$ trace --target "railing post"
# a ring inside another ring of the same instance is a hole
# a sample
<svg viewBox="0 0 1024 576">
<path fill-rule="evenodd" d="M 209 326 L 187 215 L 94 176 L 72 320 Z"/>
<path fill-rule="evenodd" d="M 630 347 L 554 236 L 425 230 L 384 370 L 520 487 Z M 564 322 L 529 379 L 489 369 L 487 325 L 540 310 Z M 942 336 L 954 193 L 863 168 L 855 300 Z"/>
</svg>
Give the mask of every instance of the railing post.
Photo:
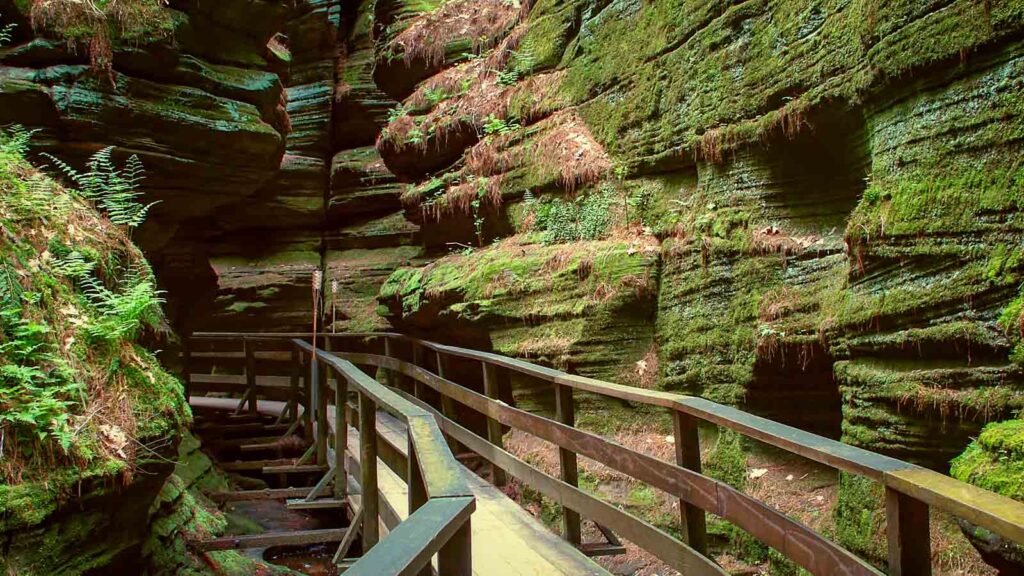
<svg viewBox="0 0 1024 576">
<path fill-rule="evenodd" d="M 335 433 L 334 440 L 334 458 L 335 462 L 334 497 L 339 500 L 344 499 L 347 495 L 347 485 L 348 477 L 346 469 L 346 452 L 348 440 L 348 427 L 345 408 L 348 394 L 348 382 L 343 374 L 337 374 L 334 404 Z"/>
<path fill-rule="evenodd" d="M 300 398 L 299 383 L 301 376 L 301 366 L 299 350 L 293 344 L 291 352 L 290 367 L 290 379 L 289 383 L 290 391 L 290 418 L 293 423 L 297 423 L 299 419 L 298 411 Z"/>
<path fill-rule="evenodd" d="M 438 574 L 446 576 L 472 576 L 471 529 L 471 518 L 467 518 L 465 522 L 439 551 L 438 556 Z"/>
<path fill-rule="evenodd" d="M 376 420 L 376 406 L 372 399 L 364 393 L 359 393 L 359 406 L 361 469 L 361 478 L 363 522 L 362 540 L 364 555 L 379 541 L 379 512 L 377 471 Z"/>
<path fill-rule="evenodd" d="M 572 387 L 554 383 L 556 410 L 556 421 L 569 426 L 575 426 L 575 413 Z M 563 538 L 575 546 L 579 546 L 582 541 L 580 515 L 575 511 L 563 506 L 562 519 L 562 528 Z M 559 456 L 561 480 L 574 487 L 578 487 L 578 466 L 576 453 L 564 448 L 559 447 Z"/>
<path fill-rule="evenodd" d="M 424 351 L 422 346 L 418 343 L 412 343 L 412 363 L 417 366 L 422 367 L 424 362 Z M 425 401 L 424 394 L 426 387 L 423 383 L 413 378 L 413 388 L 415 397 Z"/>
<path fill-rule="evenodd" d="M 412 441 L 411 432 L 408 441 L 408 450 L 406 479 L 408 492 L 408 512 L 410 516 L 426 503 L 428 499 L 425 482 L 421 471 L 419 465 L 415 447 Z M 419 576 L 431 576 L 432 572 L 431 566 L 429 564 L 420 571 Z"/>
<path fill-rule="evenodd" d="M 385 385 L 392 387 L 400 387 L 402 380 L 401 376 L 396 374 L 394 371 L 386 369 L 384 371 Z M 395 351 L 395 347 L 390 337 L 384 336 L 385 350 L 385 356 L 392 358 L 397 358 Z"/>
<path fill-rule="evenodd" d="M 456 400 L 442 393 L 441 393 L 441 406 L 443 417 L 458 424 Z M 446 379 L 449 372 L 448 357 L 444 355 L 440 352 L 436 352 L 437 368 L 437 375 L 443 379 Z M 448 444 L 453 454 L 459 454 L 459 444 L 452 436 L 447 436 Z"/>
<path fill-rule="evenodd" d="M 191 358 L 190 337 L 186 337 L 181 341 L 183 342 L 182 351 L 182 374 L 186 403 L 190 400 L 191 394 Z"/>
<path fill-rule="evenodd" d="M 699 439 L 699 433 L 696 419 L 688 414 L 673 410 L 673 426 L 674 430 L 676 463 L 679 466 L 698 473 L 702 473 Z M 701 554 L 707 555 L 706 515 L 703 510 L 681 499 L 679 499 L 681 530 L 684 541 L 693 549 Z"/>
<path fill-rule="evenodd" d="M 243 347 L 245 359 L 245 368 L 246 382 L 248 393 L 248 402 L 249 412 L 254 414 L 258 412 L 257 400 L 255 362 L 255 356 L 253 346 L 248 339 L 243 339 Z"/>
<path fill-rule="evenodd" d="M 486 396 L 492 399 L 499 399 L 499 368 L 486 362 L 483 362 L 484 391 Z M 487 434 L 489 442 L 499 448 L 503 448 L 503 443 L 502 426 L 499 421 L 487 416 Z M 492 473 L 492 480 L 493 484 L 500 487 L 506 485 L 506 478 L 504 470 L 492 463 L 491 465 Z"/>
<path fill-rule="evenodd" d="M 329 369 L 325 366 L 319 366 L 317 372 L 319 376 L 315 385 L 317 389 L 316 416 L 316 462 L 322 465 L 327 463 L 327 444 L 329 431 L 327 415 Z M 319 360 L 314 358 L 313 363 L 319 363 Z"/>
<path fill-rule="evenodd" d="M 927 504 L 886 486 L 886 506 L 889 572 L 889 576 L 929 576 L 931 572 L 930 536 L 929 523 L 929 510 Z"/>
<path fill-rule="evenodd" d="M 311 353 L 309 358 L 310 366 L 308 371 L 303 370 L 303 381 L 304 399 L 305 403 L 303 413 L 303 418 L 304 438 L 306 442 L 312 443 L 314 438 L 313 423 L 313 413 L 315 409 L 315 405 L 314 388 L 312 383 L 316 378 L 316 367 L 313 358 L 315 358 L 315 353 Z M 305 356 L 300 354 L 301 361 L 305 361 Z"/>
</svg>

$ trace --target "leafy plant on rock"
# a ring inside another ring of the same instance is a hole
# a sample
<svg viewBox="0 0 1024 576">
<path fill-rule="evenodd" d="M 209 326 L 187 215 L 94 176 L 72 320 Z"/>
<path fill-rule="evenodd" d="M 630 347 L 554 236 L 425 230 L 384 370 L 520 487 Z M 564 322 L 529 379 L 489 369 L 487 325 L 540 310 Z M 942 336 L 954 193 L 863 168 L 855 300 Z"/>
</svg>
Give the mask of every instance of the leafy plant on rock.
<svg viewBox="0 0 1024 576">
<path fill-rule="evenodd" d="M 78 186 L 78 192 L 86 199 L 94 203 L 96 207 L 104 211 L 113 223 L 133 228 L 140 226 L 147 216 L 149 211 L 157 202 L 145 204 L 136 201 L 145 194 L 138 189 L 144 176 L 141 162 L 136 155 L 130 156 L 123 169 L 117 168 L 112 161 L 113 147 L 107 147 L 94 154 L 87 163 L 87 172 L 81 173 L 54 156 L 44 153 L 60 170 L 63 174 Z"/>
</svg>

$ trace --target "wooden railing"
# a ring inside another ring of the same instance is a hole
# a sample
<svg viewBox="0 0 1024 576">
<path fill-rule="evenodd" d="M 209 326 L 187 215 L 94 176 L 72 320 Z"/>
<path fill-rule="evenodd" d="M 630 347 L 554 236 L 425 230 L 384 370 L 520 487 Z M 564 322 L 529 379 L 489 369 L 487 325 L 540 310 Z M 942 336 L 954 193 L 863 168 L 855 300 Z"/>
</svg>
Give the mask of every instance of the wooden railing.
<svg viewBox="0 0 1024 576">
<path fill-rule="evenodd" d="M 808 527 L 744 493 L 701 473 L 698 421 L 709 422 L 820 463 L 874 480 L 884 486 L 888 536 L 888 574 L 903 576 L 930 574 L 929 507 L 936 508 L 967 520 L 1014 542 L 1024 544 L 1024 504 L 908 463 L 848 445 L 699 398 L 620 385 L 574 375 L 495 354 L 433 343 L 397 334 L 321 334 L 325 346 L 333 351 L 316 353 L 325 362 L 342 362 L 385 369 L 392 403 L 405 399 L 409 408 L 432 416 L 451 442 L 460 443 L 492 464 L 496 484 L 508 474 L 563 506 L 563 537 L 579 546 L 581 515 L 610 529 L 685 574 L 725 574 L 707 556 L 706 511 L 731 522 L 813 574 L 882 574 L 879 570 Z M 662 408 L 671 416 L 675 430 L 676 462 L 665 462 L 575 427 L 574 393 L 583 392 Z M 682 541 L 578 488 L 577 455 L 584 455 L 626 475 L 679 498 Z M 558 446 L 560 473 L 557 479 L 503 450 L 502 425 L 521 430 Z M 498 391 L 514 379 L 518 383 L 543 383 L 554 388 L 555 418 L 548 418 L 510 406 L 498 399 Z M 479 363 L 482 393 L 452 381 L 452 364 Z M 483 437 L 463 425 L 466 408 L 485 416 L 487 423 Z M 253 403 L 262 390 L 253 382 L 247 381 Z M 225 334 L 205 334 L 199 338 L 239 337 Z M 426 401 L 428 396 L 441 398 L 431 406 Z M 282 334 L 276 338 L 292 338 L 300 335 Z M 447 459 L 443 465 L 458 465 Z"/>
<path fill-rule="evenodd" d="M 190 395 L 198 390 L 243 393 L 238 408 L 257 412 L 259 396 L 289 400 L 284 412 L 292 414 L 295 423 L 304 422 L 306 433 L 314 437 L 309 461 L 329 466 L 329 471 L 309 494 L 311 501 L 332 483 L 334 499 L 341 500 L 349 496 L 347 450 L 350 411 L 358 414 L 359 445 L 359 508 L 353 512 L 351 526 L 338 551 L 343 557 L 358 529 L 362 541 L 363 555 L 345 574 L 357 575 L 423 575 L 436 554 L 439 574 L 469 576 L 472 572 L 470 517 L 475 508 L 475 496 L 458 472 L 459 466 L 431 414 L 367 375 L 350 362 L 319 349 L 300 339 L 253 335 L 193 337 L 185 355 L 185 380 Z M 380 495 L 378 487 L 376 414 L 379 408 L 403 422 L 408 430 L 408 459 L 404 477 L 408 486 L 408 518 L 393 528 L 387 538 L 379 539 Z M 240 385 L 229 376 L 195 383 L 191 368 L 196 357 L 205 354 L 218 359 L 232 358 L 229 352 L 195 352 L 197 342 L 209 342 L 240 341 L 245 383 Z M 258 360 L 280 359 L 282 352 L 288 356 L 288 385 L 258 385 Z M 353 395 L 356 399 L 355 411 L 348 401 Z"/>
</svg>

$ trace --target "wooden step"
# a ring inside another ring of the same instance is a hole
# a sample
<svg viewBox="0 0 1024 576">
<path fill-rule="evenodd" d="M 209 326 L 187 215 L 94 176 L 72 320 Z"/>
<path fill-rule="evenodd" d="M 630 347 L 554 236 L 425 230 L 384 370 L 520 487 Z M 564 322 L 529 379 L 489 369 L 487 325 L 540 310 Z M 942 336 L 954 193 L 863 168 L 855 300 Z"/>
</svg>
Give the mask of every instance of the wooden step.
<svg viewBox="0 0 1024 576">
<path fill-rule="evenodd" d="M 580 551 L 589 557 L 610 556 L 625 554 L 626 550 L 624 546 L 620 545 L 599 542 L 597 543 L 585 543 L 580 545 Z"/>
<path fill-rule="evenodd" d="M 326 465 L 273 465 L 269 466 L 264 466 L 261 471 L 265 474 L 270 474 L 293 473 L 297 474 L 302 473 L 321 473 L 326 472 L 331 468 Z"/>
<path fill-rule="evenodd" d="M 291 499 L 287 501 L 287 507 L 292 510 L 327 509 L 332 509 L 345 508 L 347 501 L 343 499 L 325 498 L 320 498 L 312 500 L 299 499 Z"/>
<path fill-rule="evenodd" d="M 212 492 L 208 496 L 214 501 L 218 503 L 240 501 L 284 499 L 303 498 L 310 493 L 311 487 L 304 488 L 292 488 L 274 489 L 231 491 Z"/>
<path fill-rule="evenodd" d="M 293 467 L 295 463 L 295 459 L 282 459 L 257 460 L 228 462 L 222 462 L 218 464 L 224 471 L 257 471 L 261 472 L 267 467 L 283 466 L 288 467 Z"/>
<path fill-rule="evenodd" d="M 344 537 L 346 529 L 321 529 L 319 530 L 311 530 L 280 532 L 251 535 L 229 536 L 195 542 L 194 546 L 197 550 L 206 551 L 259 548 L 265 548 L 275 546 L 302 546 L 330 542 L 340 542 Z"/>
</svg>

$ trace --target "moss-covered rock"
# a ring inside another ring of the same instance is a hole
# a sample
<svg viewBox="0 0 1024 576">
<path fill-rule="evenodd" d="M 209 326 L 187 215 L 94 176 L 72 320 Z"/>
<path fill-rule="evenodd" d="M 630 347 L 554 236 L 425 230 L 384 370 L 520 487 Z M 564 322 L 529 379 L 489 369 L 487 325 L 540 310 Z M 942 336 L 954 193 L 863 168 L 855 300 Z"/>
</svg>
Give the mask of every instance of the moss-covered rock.
<svg viewBox="0 0 1024 576">
<path fill-rule="evenodd" d="M 164 326 L 152 272 L 123 227 L 114 224 L 83 199 L 33 168 L 22 158 L 29 141 L 26 132 L 0 132 L 0 225 L 5 239 L 0 251 L 0 425 L 4 429 L 0 471 L 0 541 L 6 553 L 0 558 L 0 570 L 20 574 L 80 574 L 103 571 L 131 571 L 139 562 L 139 549 L 148 524 L 144 513 L 170 471 L 167 463 L 190 416 L 179 381 L 163 370 L 155 356 L 138 343 Z"/>
<path fill-rule="evenodd" d="M 1024 420 L 1011 420 L 987 425 L 977 439 L 969 445 L 965 451 L 952 461 L 950 473 L 955 478 L 1020 501 L 1024 501 Z M 1024 569 L 1024 548 L 971 523 L 961 520 L 961 527 L 971 542 L 988 562 L 1005 573 L 1013 573 Z"/>
</svg>

